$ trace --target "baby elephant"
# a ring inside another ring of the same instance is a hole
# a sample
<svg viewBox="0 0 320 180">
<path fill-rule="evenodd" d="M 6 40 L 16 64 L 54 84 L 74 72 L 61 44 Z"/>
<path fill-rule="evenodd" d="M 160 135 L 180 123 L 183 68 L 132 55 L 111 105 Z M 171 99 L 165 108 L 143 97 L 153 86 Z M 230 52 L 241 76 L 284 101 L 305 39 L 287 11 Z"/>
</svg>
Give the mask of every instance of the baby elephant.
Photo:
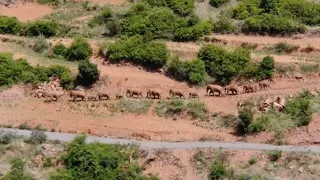
<svg viewBox="0 0 320 180">
<path fill-rule="evenodd" d="M 146 98 L 152 98 L 157 99 L 155 98 L 160 99 L 161 99 L 161 90 L 159 89 L 149 89 L 147 90 L 147 94 Z"/>
<path fill-rule="evenodd" d="M 75 90 L 70 92 L 70 97 L 73 98 L 74 103 L 75 102 L 77 98 L 81 98 L 81 100 L 85 101 L 86 99 L 86 92 L 83 90 Z"/>
<path fill-rule="evenodd" d="M 170 89 L 169 91 L 169 95 L 172 96 L 176 96 L 180 98 L 185 98 L 185 97 L 182 91 L 178 90 L 174 90 Z"/>
<path fill-rule="evenodd" d="M 189 92 L 189 98 L 199 98 L 199 96 L 197 92 Z"/>
<path fill-rule="evenodd" d="M 45 101 L 50 102 L 55 99 L 56 102 L 60 97 L 62 97 L 64 95 L 64 91 L 46 91 L 43 93 L 43 97 L 47 98 L 45 100 Z M 51 100 L 48 100 L 49 99 Z"/>
<path fill-rule="evenodd" d="M 97 95 L 97 99 L 98 97 L 99 101 L 103 100 L 105 97 L 108 101 L 109 100 L 111 99 L 108 93 L 104 92 L 98 92 Z"/>
</svg>

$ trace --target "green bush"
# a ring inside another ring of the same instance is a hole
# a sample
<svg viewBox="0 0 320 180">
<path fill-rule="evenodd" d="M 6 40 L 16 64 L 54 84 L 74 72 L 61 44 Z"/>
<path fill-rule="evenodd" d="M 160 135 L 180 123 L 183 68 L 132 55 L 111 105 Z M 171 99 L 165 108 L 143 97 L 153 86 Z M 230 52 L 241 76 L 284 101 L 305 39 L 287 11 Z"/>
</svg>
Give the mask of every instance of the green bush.
<svg viewBox="0 0 320 180">
<path fill-rule="evenodd" d="M 221 160 L 217 160 L 211 165 L 210 174 L 210 179 L 213 180 L 217 180 L 221 179 L 226 176 L 226 167 Z"/>
<path fill-rule="evenodd" d="M 28 143 L 35 144 L 40 144 L 44 143 L 47 139 L 47 135 L 42 131 L 34 130 L 36 131 L 32 131 L 28 140 L 27 141 Z"/>
<path fill-rule="evenodd" d="M 0 14 L 0 33 L 3 34 L 16 34 L 20 32 L 21 28 L 21 24 L 17 18 L 16 17 L 12 17 L 2 16 Z"/>
<path fill-rule="evenodd" d="M 268 152 L 269 158 L 271 161 L 277 161 L 280 157 L 281 159 L 282 153 L 282 151 L 280 150 L 275 150 Z"/>
<path fill-rule="evenodd" d="M 256 157 L 252 157 L 251 159 L 250 157 L 249 164 L 251 165 L 256 164 L 258 160 Z"/>
<path fill-rule="evenodd" d="M 283 35 L 289 35 L 297 33 L 303 33 L 306 31 L 306 27 L 288 18 L 284 17 L 280 17 L 275 15 L 267 14 L 261 14 L 263 15 L 258 15 L 250 17 L 245 20 L 243 25 L 242 30 L 245 33 L 263 34 L 276 35 L 278 34 Z"/>
<path fill-rule="evenodd" d="M 51 167 L 53 165 L 51 157 L 46 157 L 44 162 L 43 165 L 45 167 Z"/>
<path fill-rule="evenodd" d="M 195 119 L 206 120 L 208 117 L 208 112 L 209 112 L 207 107 L 205 103 L 195 100 L 197 101 L 192 101 L 188 102 L 186 106 L 187 108 L 187 113 L 192 117 L 190 118 Z"/>
<path fill-rule="evenodd" d="M 59 0 L 38 0 L 38 3 L 43 4 L 52 4 L 56 5 L 60 4 L 61 1 Z"/>
<path fill-rule="evenodd" d="M 228 84 L 232 79 L 238 75 L 240 75 L 245 69 L 247 67 L 251 65 L 251 60 L 250 53 L 248 50 L 240 48 L 237 49 L 232 52 L 228 51 L 225 49 L 221 47 L 212 45 L 204 45 L 200 50 L 199 55 L 198 53 L 198 58 L 205 62 L 206 68 L 206 70 L 208 74 L 216 79 L 216 82 L 223 84 Z"/>
<path fill-rule="evenodd" d="M 186 109 L 186 107 L 184 101 L 176 99 L 175 100 L 163 101 L 159 101 L 156 106 L 155 109 L 155 111 L 158 116 L 173 117 L 175 115 L 182 115 L 182 114 Z"/>
<path fill-rule="evenodd" d="M 25 164 L 23 160 L 21 159 L 15 158 L 11 163 L 11 168 L 9 172 L 1 179 L 4 180 L 32 180 L 33 178 L 31 176 L 27 175 L 24 174 L 24 166 Z"/>
<path fill-rule="evenodd" d="M 275 44 L 272 48 L 271 46 L 271 50 L 275 51 L 277 53 L 291 53 L 298 50 L 299 48 L 299 46 L 297 45 L 288 44 L 287 42 L 282 42 Z"/>
<path fill-rule="evenodd" d="M 273 78 L 273 74 L 275 70 L 275 62 L 273 57 L 271 56 L 267 56 L 262 59 L 262 60 L 259 64 L 257 71 L 257 76 L 258 80 L 271 79 Z"/>
<path fill-rule="evenodd" d="M 59 43 L 57 44 L 53 47 L 53 51 L 52 49 L 54 55 L 61 58 L 66 57 L 68 50 L 69 49 L 62 44 L 63 43 Z"/>
<path fill-rule="evenodd" d="M 312 114 L 310 100 L 310 92 L 307 91 L 301 94 L 297 97 L 287 102 L 285 109 L 287 114 L 291 115 L 292 119 L 296 121 L 298 126 L 305 126 L 309 124 L 311 122 L 312 118 Z"/>
<path fill-rule="evenodd" d="M 184 61 L 186 62 L 180 61 L 178 57 L 175 57 L 171 62 L 168 69 L 168 75 L 179 81 L 184 81 L 184 80 L 191 84 L 195 84 L 198 85 L 203 83 L 207 75 L 204 62 L 198 59 L 190 61 Z"/>
<path fill-rule="evenodd" d="M 35 52 L 39 53 L 43 53 L 44 52 L 50 48 L 50 44 L 47 42 L 45 38 L 41 36 L 42 37 L 39 37 L 36 39 L 32 48 Z"/>
<path fill-rule="evenodd" d="M 48 77 L 57 76 L 60 78 L 60 82 L 63 88 L 64 87 L 66 89 L 72 88 L 73 82 L 73 77 L 71 72 L 70 69 L 65 66 L 61 65 L 51 65 L 49 68 Z"/>
<path fill-rule="evenodd" d="M 89 43 L 86 39 L 81 37 L 78 37 L 74 39 L 71 45 L 68 49 L 66 55 L 67 59 L 70 61 L 74 61 L 87 60 L 91 57 L 92 53 L 92 49 Z"/>
<path fill-rule="evenodd" d="M 89 26 L 93 27 L 97 25 L 100 25 L 105 24 L 111 20 L 112 16 L 112 11 L 110 7 L 106 6 L 105 6 L 103 7 L 102 7 L 101 11 L 97 16 L 93 17 L 93 19 L 89 22 Z"/>
<path fill-rule="evenodd" d="M 178 28 L 175 32 L 174 35 L 174 40 L 179 41 L 193 41 L 197 40 L 201 37 L 205 35 L 207 35 L 211 32 L 212 26 L 210 22 L 202 22 L 193 26 L 187 27 Z"/>
<path fill-rule="evenodd" d="M 240 109 L 238 113 L 239 113 L 238 118 L 239 120 L 236 126 L 237 132 L 243 134 L 247 133 L 248 131 L 249 133 L 249 126 L 253 121 L 254 114 L 253 113 L 251 109 L 252 108 L 248 108 L 246 107 L 242 109 Z"/>
<path fill-rule="evenodd" d="M 169 53 L 165 45 L 165 44 L 157 42 L 145 42 L 141 36 L 134 36 L 132 37 L 117 41 L 109 45 L 107 55 L 109 60 L 114 63 L 120 62 L 121 60 L 132 61 L 133 63 L 142 65 L 147 68 L 152 69 L 157 69 L 162 67 L 166 64 L 168 57 Z"/>
<path fill-rule="evenodd" d="M 231 0 L 209 0 L 209 4 L 214 7 L 219 8 L 220 7 L 226 3 L 230 1 Z"/>
<path fill-rule="evenodd" d="M 66 179 L 96 179 L 98 180 L 107 178 L 111 180 L 115 179 L 146 180 L 156 180 L 157 178 L 142 175 L 143 170 L 136 162 L 131 160 L 137 158 L 138 149 L 132 146 L 114 145 L 105 144 L 97 143 L 92 143 L 88 144 L 85 142 L 86 136 L 82 134 L 79 135 L 68 145 L 66 155 L 62 157 L 66 170 L 61 170 L 54 174 L 49 177 L 53 180 L 53 179 L 57 180 L 61 178 Z"/>
<path fill-rule="evenodd" d="M 212 27 L 213 32 L 218 33 L 227 34 L 234 33 L 238 31 L 238 29 L 237 27 L 229 17 L 225 16 L 220 16 L 218 20 L 213 22 L 213 29 Z"/>
<path fill-rule="evenodd" d="M 258 118 L 251 122 L 249 126 L 248 125 L 249 132 L 256 133 L 257 133 L 267 130 L 267 129 L 269 126 L 270 121 L 270 117 L 268 116 L 259 116 Z"/>
<path fill-rule="evenodd" d="M 186 16 L 193 12 L 194 5 L 194 1 L 192 0 L 158 0 L 160 1 L 152 0 L 144 0 L 142 1 L 154 7 L 167 7 L 174 11 L 176 13 L 182 16 Z"/>
<path fill-rule="evenodd" d="M 98 69 L 96 64 L 94 64 L 87 60 L 82 60 L 84 61 L 80 61 L 78 65 L 78 71 L 79 73 L 77 77 L 77 83 L 83 85 L 83 86 L 87 86 L 91 85 L 96 82 L 99 78 L 100 73 Z"/>
<path fill-rule="evenodd" d="M 56 23 L 52 21 L 38 20 L 31 22 L 27 24 L 26 25 L 25 29 L 23 34 L 30 36 L 41 36 L 39 35 L 46 37 L 46 38 L 50 37 L 55 36 L 58 32 L 59 25 Z"/>
</svg>

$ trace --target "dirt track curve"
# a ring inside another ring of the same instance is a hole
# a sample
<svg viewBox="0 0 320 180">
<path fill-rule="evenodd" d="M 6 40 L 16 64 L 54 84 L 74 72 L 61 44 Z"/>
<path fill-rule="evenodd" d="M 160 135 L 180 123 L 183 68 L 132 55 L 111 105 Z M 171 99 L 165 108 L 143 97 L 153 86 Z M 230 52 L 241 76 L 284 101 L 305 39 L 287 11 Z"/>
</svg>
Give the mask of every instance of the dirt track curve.
<svg viewBox="0 0 320 180">
<path fill-rule="evenodd" d="M 251 143 L 243 142 L 239 142 L 233 143 L 212 141 L 208 142 L 167 142 L 145 141 L 140 141 L 125 139 L 121 139 L 106 137 L 87 136 L 87 142 L 98 142 L 108 144 L 135 144 L 139 145 L 143 149 L 187 149 L 210 148 L 222 149 L 245 150 L 256 150 L 260 151 L 279 150 L 287 152 L 301 152 L 320 153 L 320 146 L 292 146 L 288 145 L 284 146 L 277 146 L 266 144 Z M 51 132 L 45 132 L 47 135 L 49 140 L 58 140 L 66 142 L 71 141 L 76 137 L 76 134 L 63 133 Z M 20 135 L 25 136 L 30 136 L 32 131 L 26 130 L 0 128 L 0 130 L 15 132 Z"/>
</svg>

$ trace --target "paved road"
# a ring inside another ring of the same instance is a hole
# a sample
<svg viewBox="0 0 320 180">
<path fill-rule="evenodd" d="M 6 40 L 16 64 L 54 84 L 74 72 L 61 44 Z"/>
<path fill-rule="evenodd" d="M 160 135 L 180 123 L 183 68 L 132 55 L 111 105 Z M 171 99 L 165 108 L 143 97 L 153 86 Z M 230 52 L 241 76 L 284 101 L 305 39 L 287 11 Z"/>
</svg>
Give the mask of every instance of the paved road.
<svg viewBox="0 0 320 180">
<path fill-rule="evenodd" d="M 267 144 L 263 144 L 242 142 L 237 142 L 233 143 L 227 142 L 218 142 L 214 141 L 206 142 L 167 142 L 145 141 L 141 141 L 125 139 L 121 139 L 108 137 L 102 137 L 88 136 L 87 142 L 97 142 L 109 144 L 135 144 L 139 145 L 143 149 L 159 149 L 163 148 L 168 149 L 187 149 L 210 148 L 222 149 L 243 150 L 260 150 L 264 151 L 275 150 L 280 150 L 288 152 L 307 152 L 320 153 L 320 146 L 292 146 L 288 145 L 284 146 L 276 146 Z M 62 133 L 52 132 L 44 132 L 48 135 L 48 139 L 53 140 L 58 140 L 66 142 L 68 141 L 72 141 L 77 134 Z M 0 128 L 0 130 L 16 132 L 17 134 L 25 136 L 30 136 L 32 131 L 26 130 Z"/>
</svg>

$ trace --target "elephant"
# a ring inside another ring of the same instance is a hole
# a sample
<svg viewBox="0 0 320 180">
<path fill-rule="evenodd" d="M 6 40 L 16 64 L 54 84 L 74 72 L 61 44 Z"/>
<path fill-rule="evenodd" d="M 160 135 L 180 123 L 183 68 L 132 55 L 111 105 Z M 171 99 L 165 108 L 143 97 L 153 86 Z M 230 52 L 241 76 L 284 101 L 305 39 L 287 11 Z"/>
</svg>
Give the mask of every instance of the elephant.
<svg viewBox="0 0 320 180">
<path fill-rule="evenodd" d="M 147 90 L 147 94 L 146 98 L 153 98 L 156 99 L 154 98 L 161 99 L 161 90 L 159 89 L 149 89 Z"/>
<path fill-rule="evenodd" d="M 243 88 L 244 92 L 248 93 L 252 92 L 256 92 L 258 89 L 257 84 L 255 83 L 250 83 L 243 86 Z"/>
<path fill-rule="evenodd" d="M 232 85 L 225 86 L 225 94 L 228 95 L 229 95 L 230 90 L 232 94 L 233 96 L 234 94 L 237 95 L 240 93 L 240 89 L 239 86 L 238 86 L 234 84 L 230 84 Z"/>
<path fill-rule="evenodd" d="M 73 98 L 74 103 L 75 102 L 77 98 L 81 98 L 84 102 L 86 99 L 86 92 L 83 90 L 74 90 L 70 92 L 70 97 Z"/>
<path fill-rule="evenodd" d="M 129 97 L 133 97 L 135 95 L 138 97 L 144 97 L 142 95 L 142 91 L 140 89 L 136 88 L 130 88 L 126 90 L 126 96 Z"/>
<path fill-rule="evenodd" d="M 97 97 L 99 101 L 103 100 L 103 98 L 107 98 L 105 99 L 110 100 L 111 99 L 109 95 L 109 93 L 105 92 L 97 92 Z"/>
<path fill-rule="evenodd" d="M 272 88 L 270 86 L 270 81 L 266 80 L 262 80 L 264 81 L 260 81 L 259 84 L 258 82 L 260 89 Z"/>
<path fill-rule="evenodd" d="M 199 98 L 199 96 L 197 92 L 189 92 L 189 98 Z"/>
<path fill-rule="evenodd" d="M 170 89 L 169 91 L 169 95 L 172 96 L 178 96 L 180 98 L 185 98 L 185 97 L 182 91 L 178 90 L 176 90 Z"/>
<path fill-rule="evenodd" d="M 97 101 L 97 95 L 95 94 L 88 94 L 87 97 L 88 100 Z"/>
<path fill-rule="evenodd" d="M 44 95 L 42 96 L 46 98 L 45 102 L 46 101 L 50 102 L 49 101 L 48 99 L 50 99 L 51 102 L 54 98 L 56 102 L 60 97 L 61 97 L 63 96 L 65 92 L 63 91 L 46 91 L 42 94 Z"/>
<path fill-rule="evenodd" d="M 119 92 L 117 92 L 116 95 L 116 99 L 122 99 L 123 97 L 123 93 Z"/>
<path fill-rule="evenodd" d="M 211 95 L 212 92 L 213 96 L 215 96 L 215 94 L 213 93 L 218 92 L 218 96 L 224 95 L 225 90 L 224 89 L 222 86 L 218 85 L 208 85 L 206 91 L 206 95 Z"/>
</svg>

